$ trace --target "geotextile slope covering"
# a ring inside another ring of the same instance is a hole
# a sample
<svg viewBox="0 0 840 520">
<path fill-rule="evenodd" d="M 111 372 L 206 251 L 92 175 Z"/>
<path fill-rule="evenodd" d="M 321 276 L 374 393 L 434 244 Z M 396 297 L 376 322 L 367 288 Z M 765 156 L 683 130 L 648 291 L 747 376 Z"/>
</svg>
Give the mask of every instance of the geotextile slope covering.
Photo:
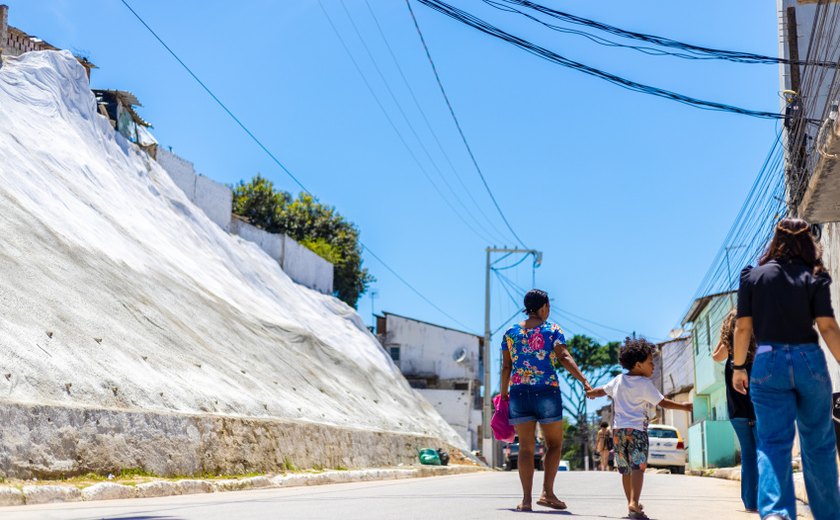
<svg viewBox="0 0 840 520">
<path fill-rule="evenodd" d="M 158 164 L 120 136 L 98 112 L 83 69 L 69 52 L 43 51 L 6 59 L 0 72 L 0 386 L 0 399 L 11 402 L 289 419 L 343 426 L 432 435 L 461 448 L 464 443 L 424 399 L 412 390 L 354 310 L 338 300 L 293 283 L 270 257 L 255 245 L 223 231 L 190 202 Z"/>
</svg>

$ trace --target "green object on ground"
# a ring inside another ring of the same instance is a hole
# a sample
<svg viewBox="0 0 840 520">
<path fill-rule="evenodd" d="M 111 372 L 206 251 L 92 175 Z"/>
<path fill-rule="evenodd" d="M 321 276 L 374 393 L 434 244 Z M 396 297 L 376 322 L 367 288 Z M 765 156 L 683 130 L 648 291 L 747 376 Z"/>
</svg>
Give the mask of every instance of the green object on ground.
<svg viewBox="0 0 840 520">
<path fill-rule="evenodd" d="M 439 455 L 435 449 L 429 448 L 424 449 L 420 450 L 418 455 L 421 464 L 428 465 L 434 465 L 438 466 L 441 465 L 441 461 Z"/>
</svg>

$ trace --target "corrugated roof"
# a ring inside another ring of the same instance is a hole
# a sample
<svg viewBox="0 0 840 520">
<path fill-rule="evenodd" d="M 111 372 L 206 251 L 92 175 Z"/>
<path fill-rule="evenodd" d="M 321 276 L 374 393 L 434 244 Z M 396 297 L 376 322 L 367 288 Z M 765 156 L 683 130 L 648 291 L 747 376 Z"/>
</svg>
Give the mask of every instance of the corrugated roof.
<svg viewBox="0 0 840 520">
<path fill-rule="evenodd" d="M 134 110 L 133 106 L 143 106 L 138 99 L 135 94 L 129 91 L 112 89 L 94 89 L 93 92 L 97 94 L 108 93 L 116 97 L 127 111 L 128 111 L 135 123 L 144 127 L 153 127 L 153 125 L 145 120 Z"/>
</svg>

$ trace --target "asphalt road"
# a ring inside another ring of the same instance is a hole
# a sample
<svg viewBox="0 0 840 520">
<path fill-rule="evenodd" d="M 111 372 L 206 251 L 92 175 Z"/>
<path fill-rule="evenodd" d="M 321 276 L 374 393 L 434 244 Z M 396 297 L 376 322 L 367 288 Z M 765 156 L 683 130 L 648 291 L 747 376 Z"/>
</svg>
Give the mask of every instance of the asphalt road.
<svg viewBox="0 0 840 520">
<path fill-rule="evenodd" d="M 552 515 L 574 517 L 579 520 L 624 518 L 628 513 L 617 473 L 558 473 L 556 492 L 570 507 L 563 513 L 535 506 L 535 513 L 520 513 L 513 510 L 521 495 L 516 472 L 482 473 L 419 479 L 326 485 L 321 486 L 191 495 L 145 499 L 22 506 L 0 508 L 0 518 L 27 520 L 237 520 L 260 519 L 328 519 L 332 520 L 411 519 L 521 519 L 523 515 Z M 685 476 L 648 474 L 642 496 L 648 514 L 652 519 L 699 520 L 758 520 L 758 516 L 744 512 L 739 497 L 739 483 L 717 479 Z"/>
</svg>

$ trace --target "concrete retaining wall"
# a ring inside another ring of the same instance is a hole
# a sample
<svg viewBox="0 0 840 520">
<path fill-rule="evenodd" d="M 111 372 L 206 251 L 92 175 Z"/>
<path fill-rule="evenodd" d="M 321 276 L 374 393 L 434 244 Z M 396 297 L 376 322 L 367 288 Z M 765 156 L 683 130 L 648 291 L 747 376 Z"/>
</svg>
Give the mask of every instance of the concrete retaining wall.
<svg viewBox="0 0 840 520">
<path fill-rule="evenodd" d="M 285 235 L 270 233 L 237 218 L 233 218 L 230 227 L 230 232 L 237 235 L 246 240 L 256 244 L 272 258 L 282 265 L 284 242 Z"/>
<path fill-rule="evenodd" d="M 455 450 L 438 439 L 421 435 L 346 428 L 312 423 L 205 415 L 196 415 L 6 403 L 0 404 L 0 473 L 5 478 L 63 477 L 95 472 L 100 474 L 115 473 L 122 469 L 137 468 L 162 476 L 212 474 L 242 474 L 252 472 L 277 472 L 296 467 L 357 468 L 391 466 L 416 463 L 417 449 L 428 447 Z"/>
<path fill-rule="evenodd" d="M 186 160 L 160 147 L 156 158 L 158 162 L 167 172 L 175 183 L 195 205 L 202 209 L 209 218 L 223 229 L 228 230 L 231 222 L 232 204 L 232 194 L 229 188 L 197 173 L 192 162 Z"/>
<path fill-rule="evenodd" d="M 326 294 L 333 294 L 333 278 L 334 272 L 332 264 L 302 245 L 287 236 L 284 236 L 284 251 L 282 265 L 283 270 L 294 280 L 300 284 Z"/>
</svg>

